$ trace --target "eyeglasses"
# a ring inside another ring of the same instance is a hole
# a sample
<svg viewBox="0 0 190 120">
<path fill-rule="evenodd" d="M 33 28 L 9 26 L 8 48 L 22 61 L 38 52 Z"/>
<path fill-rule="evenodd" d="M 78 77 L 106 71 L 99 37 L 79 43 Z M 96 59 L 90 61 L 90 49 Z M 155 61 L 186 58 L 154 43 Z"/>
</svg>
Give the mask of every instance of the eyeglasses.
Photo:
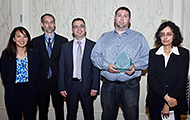
<svg viewBox="0 0 190 120">
<path fill-rule="evenodd" d="M 45 24 L 54 24 L 54 22 L 53 21 L 49 22 L 47 21 L 42 22 Z"/>
<path fill-rule="evenodd" d="M 161 33 L 160 36 L 162 38 L 168 37 L 172 37 L 174 34 L 173 33 L 169 33 L 165 34 L 166 33 Z"/>
<path fill-rule="evenodd" d="M 78 25 L 72 27 L 75 29 L 78 28 L 85 28 L 85 25 L 76 26 Z"/>
</svg>

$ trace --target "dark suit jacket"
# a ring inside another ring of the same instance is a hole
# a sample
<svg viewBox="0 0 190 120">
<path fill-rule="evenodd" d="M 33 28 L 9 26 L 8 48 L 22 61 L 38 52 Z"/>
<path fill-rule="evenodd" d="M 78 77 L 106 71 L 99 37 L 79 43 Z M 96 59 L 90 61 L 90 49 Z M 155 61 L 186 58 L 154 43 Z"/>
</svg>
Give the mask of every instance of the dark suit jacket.
<svg viewBox="0 0 190 120">
<path fill-rule="evenodd" d="M 16 60 L 14 59 L 10 60 L 7 55 L 7 51 L 6 50 L 2 52 L 1 61 L 1 76 L 4 84 L 5 90 L 5 99 L 7 102 L 11 102 L 13 99 L 14 89 L 16 77 Z M 26 96 L 27 98 L 32 99 L 36 99 L 37 96 L 40 91 L 38 89 L 40 85 L 38 77 L 39 70 L 40 64 L 40 60 L 39 55 L 37 50 L 32 49 L 27 51 L 28 58 L 28 62 L 29 78 L 29 85 L 27 90 L 26 91 L 28 92 L 28 96 Z"/>
<path fill-rule="evenodd" d="M 52 55 L 50 59 L 49 58 L 48 53 L 46 49 L 45 41 L 45 37 L 44 34 L 39 36 L 35 38 L 33 38 L 32 43 L 35 48 L 39 51 L 40 57 L 40 62 L 41 60 L 40 67 L 40 79 L 42 84 L 45 85 L 47 81 L 47 77 L 49 66 L 51 66 L 52 74 L 52 78 L 54 82 L 55 80 L 54 84 L 57 85 L 54 87 L 58 87 L 57 86 L 58 73 L 59 61 L 61 46 L 62 44 L 68 42 L 68 39 L 59 35 L 55 33 L 54 44 L 52 52 Z"/>
<path fill-rule="evenodd" d="M 149 59 L 148 78 L 148 82 L 149 88 L 146 103 L 147 101 L 147 106 L 153 109 L 155 109 L 158 107 L 158 103 L 161 98 L 165 103 L 164 98 L 164 96 L 168 93 L 169 96 L 177 99 L 178 102 L 176 107 L 170 108 L 175 110 L 179 112 L 179 113 L 183 113 L 187 111 L 187 105 L 185 93 L 185 88 L 187 80 L 188 75 L 189 63 L 189 52 L 186 48 L 179 47 L 178 48 L 180 55 L 176 55 L 172 53 L 170 57 L 166 69 L 164 63 L 164 56 L 162 55 L 156 55 L 155 53 L 157 52 L 158 48 L 152 49 L 149 53 Z"/>
<path fill-rule="evenodd" d="M 90 58 L 91 52 L 92 49 L 95 44 L 96 43 L 91 41 L 87 39 L 86 38 L 86 42 L 83 55 L 82 62 L 82 76 L 83 86 L 83 90 L 82 90 L 85 96 L 89 96 L 90 94 L 91 89 L 93 89 L 99 91 L 100 78 L 100 74 L 98 69 L 94 67 L 92 63 Z M 72 88 L 71 86 L 73 75 L 73 41 L 71 41 L 67 43 L 62 45 L 61 53 L 60 58 L 59 76 L 58 83 L 58 89 L 59 91 L 63 91 L 66 90 L 68 94 L 69 95 L 72 90 L 70 89 Z"/>
</svg>

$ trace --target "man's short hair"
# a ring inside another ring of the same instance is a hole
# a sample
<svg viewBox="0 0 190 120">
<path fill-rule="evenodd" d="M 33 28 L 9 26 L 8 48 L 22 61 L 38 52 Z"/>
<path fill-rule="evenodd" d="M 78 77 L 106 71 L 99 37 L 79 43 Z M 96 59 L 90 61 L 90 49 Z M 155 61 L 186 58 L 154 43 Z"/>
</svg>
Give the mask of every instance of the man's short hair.
<svg viewBox="0 0 190 120">
<path fill-rule="evenodd" d="M 73 23 L 76 21 L 82 21 L 84 24 L 85 26 L 85 22 L 84 19 L 80 18 L 75 18 L 74 20 L 73 18 L 72 25 L 73 28 Z"/>
<path fill-rule="evenodd" d="M 131 10 L 130 12 L 129 8 L 125 7 L 119 7 L 115 12 L 115 16 L 116 16 L 118 11 L 120 10 L 124 10 L 129 12 L 129 18 L 131 18 Z"/>
<path fill-rule="evenodd" d="M 41 22 L 42 24 L 44 22 L 44 18 L 45 16 L 49 16 L 53 18 L 53 22 L 55 23 L 55 17 L 51 14 L 49 13 L 45 13 L 45 14 L 41 16 Z"/>
</svg>

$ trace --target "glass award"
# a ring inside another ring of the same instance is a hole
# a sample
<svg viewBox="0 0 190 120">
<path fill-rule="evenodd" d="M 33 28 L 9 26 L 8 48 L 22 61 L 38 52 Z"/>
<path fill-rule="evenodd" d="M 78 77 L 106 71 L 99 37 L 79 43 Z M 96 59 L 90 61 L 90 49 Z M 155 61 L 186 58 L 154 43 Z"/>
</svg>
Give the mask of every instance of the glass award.
<svg viewBox="0 0 190 120">
<path fill-rule="evenodd" d="M 129 70 L 129 68 L 132 64 L 132 60 L 126 52 L 122 52 L 116 59 L 116 63 L 114 64 L 119 68 L 113 68 L 120 71 L 121 72 L 126 72 L 124 71 Z"/>
</svg>

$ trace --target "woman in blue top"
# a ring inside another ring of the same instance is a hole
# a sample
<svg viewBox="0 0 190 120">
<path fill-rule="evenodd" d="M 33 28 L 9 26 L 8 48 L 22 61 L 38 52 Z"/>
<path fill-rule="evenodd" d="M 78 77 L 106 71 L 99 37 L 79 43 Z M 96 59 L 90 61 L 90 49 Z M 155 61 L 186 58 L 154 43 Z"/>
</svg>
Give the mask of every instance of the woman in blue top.
<svg viewBox="0 0 190 120">
<path fill-rule="evenodd" d="M 36 102 L 37 96 L 39 92 L 38 85 L 39 87 L 38 77 L 40 60 L 39 56 L 38 51 L 32 48 L 31 45 L 31 40 L 29 32 L 23 27 L 15 27 L 11 33 L 7 47 L 2 53 L 1 60 L 1 75 L 5 89 L 5 103 L 9 119 L 10 120 L 22 120 L 22 113 L 23 115 L 25 120 L 35 120 L 36 112 Z"/>
</svg>

